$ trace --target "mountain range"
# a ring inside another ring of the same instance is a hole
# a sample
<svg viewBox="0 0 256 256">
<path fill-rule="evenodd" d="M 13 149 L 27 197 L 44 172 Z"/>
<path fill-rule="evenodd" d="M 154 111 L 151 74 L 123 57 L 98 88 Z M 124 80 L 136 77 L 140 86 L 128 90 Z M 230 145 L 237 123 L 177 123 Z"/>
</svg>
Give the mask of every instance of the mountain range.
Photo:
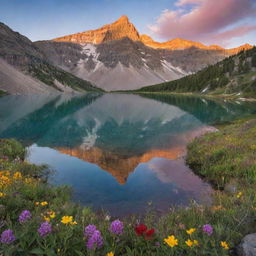
<svg viewBox="0 0 256 256">
<path fill-rule="evenodd" d="M 245 51 L 242 51 L 235 55 L 229 57 L 194 74 L 192 74 L 178 80 L 163 83 L 142 88 L 137 91 L 141 92 L 171 92 L 186 93 L 190 92 L 204 94 L 233 96 L 241 98 L 244 97 L 250 98 L 256 96 L 256 47 Z"/>
<path fill-rule="evenodd" d="M 0 80 L 1 78 L 0 89 L 12 93 L 24 93 L 50 91 L 100 91 L 100 88 L 107 91 L 120 90 L 134 90 L 148 85 L 157 84 L 178 79 L 193 73 L 218 62 L 227 57 L 253 47 L 247 44 L 237 48 L 227 49 L 215 45 L 207 46 L 203 44 L 178 38 L 163 43 L 157 42 L 147 35 L 141 35 L 130 21 L 127 16 L 123 16 L 112 24 L 105 25 L 101 28 L 65 36 L 50 40 L 33 42 L 18 33 L 13 31 L 4 24 L 0 22 Z"/>
</svg>

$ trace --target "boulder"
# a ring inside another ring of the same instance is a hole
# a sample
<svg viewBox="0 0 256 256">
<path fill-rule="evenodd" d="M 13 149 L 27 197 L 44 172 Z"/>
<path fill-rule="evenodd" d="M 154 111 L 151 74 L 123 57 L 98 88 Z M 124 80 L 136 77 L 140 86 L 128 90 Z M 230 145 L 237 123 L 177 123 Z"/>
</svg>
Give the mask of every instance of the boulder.
<svg viewBox="0 0 256 256">
<path fill-rule="evenodd" d="M 250 234 L 244 237 L 241 242 L 237 249 L 237 252 L 238 256 L 256 256 L 256 233 L 252 234 Z"/>
</svg>

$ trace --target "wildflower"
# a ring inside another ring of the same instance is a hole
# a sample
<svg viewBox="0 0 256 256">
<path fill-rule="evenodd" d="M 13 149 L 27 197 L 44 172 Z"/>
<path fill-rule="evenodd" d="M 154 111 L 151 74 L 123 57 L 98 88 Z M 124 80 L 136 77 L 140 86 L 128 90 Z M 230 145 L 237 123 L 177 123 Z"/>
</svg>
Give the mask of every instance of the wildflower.
<svg viewBox="0 0 256 256">
<path fill-rule="evenodd" d="M 153 229 L 149 229 L 151 230 L 147 230 L 145 234 L 145 238 L 146 240 L 150 240 L 154 234 L 155 232 L 155 230 Z"/>
<path fill-rule="evenodd" d="M 0 242 L 4 244 L 10 244 L 16 240 L 15 236 L 14 235 L 12 230 L 8 229 L 8 230 L 3 231 L 0 238 Z"/>
<path fill-rule="evenodd" d="M 32 215 L 30 211 L 29 210 L 25 210 L 20 213 L 22 214 L 20 214 L 18 219 L 20 223 L 24 223 L 31 219 L 32 217 Z"/>
<path fill-rule="evenodd" d="M 192 229 L 186 230 L 186 233 L 190 235 L 196 231 L 196 229 L 194 228 L 190 228 Z"/>
<path fill-rule="evenodd" d="M 41 203 L 38 202 L 33 203 L 37 206 Z"/>
<path fill-rule="evenodd" d="M 46 221 L 42 223 L 41 222 L 40 228 L 39 226 L 38 233 L 39 233 L 41 237 L 45 237 L 46 236 L 52 232 L 52 227 L 50 223 Z"/>
<path fill-rule="evenodd" d="M 242 192 L 239 192 L 236 197 L 239 199 L 239 197 L 240 199 L 243 194 Z"/>
<path fill-rule="evenodd" d="M 64 224 L 68 224 L 72 222 L 73 221 L 73 217 L 71 216 L 63 216 L 61 222 Z"/>
<path fill-rule="evenodd" d="M 105 218 L 106 221 L 109 221 L 111 217 L 108 215 L 106 215 Z"/>
<path fill-rule="evenodd" d="M 228 250 L 229 248 L 229 246 L 227 242 L 223 241 L 221 241 L 220 244 L 225 250 Z"/>
<path fill-rule="evenodd" d="M 109 231 L 116 235 L 121 235 L 123 232 L 124 227 L 123 223 L 119 220 L 116 220 L 112 222 L 110 226 Z"/>
<path fill-rule="evenodd" d="M 49 204 L 47 203 L 49 202 L 45 201 L 40 203 L 42 207 L 43 206 L 45 206 Z"/>
<path fill-rule="evenodd" d="M 192 247 L 193 245 L 193 241 L 192 241 L 189 239 L 186 241 L 185 242 L 188 247 Z"/>
<path fill-rule="evenodd" d="M 0 193 L 0 197 L 5 197 L 7 195 L 5 193 L 1 192 Z"/>
<path fill-rule="evenodd" d="M 87 225 L 89 226 L 85 227 L 84 232 L 84 236 L 90 238 L 94 233 L 97 229 L 95 225 Z"/>
<path fill-rule="evenodd" d="M 112 252 L 110 252 L 105 255 L 107 256 L 114 256 L 114 253 Z"/>
<path fill-rule="evenodd" d="M 103 239 L 101 235 L 100 231 L 96 230 L 93 234 L 89 239 L 86 245 L 89 250 L 98 249 L 96 248 L 101 248 L 103 245 Z"/>
<path fill-rule="evenodd" d="M 164 238 L 164 242 L 168 244 L 170 247 L 174 247 L 178 245 L 178 241 L 175 237 L 174 235 L 170 235 L 172 236 L 168 236 L 165 240 Z"/>
<path fill-rule="evenodd" d="M 77 222 L 76 221 L 72 221 L 71 223 L 70 221 L 70 225 L 77 225 Z"/>
<path fill-rule="evenodd" d="M 56 215 L 54 211 L 51 211 L 47 212 L 48 216 L 53 219 L 54 217 L 55 219 Z"/>
<path fill-rule="evenodd" d="M 45 221 L 50 222 L 50 218 L 46 216 L 43 217 Z"/>
<path fill-rule="evenodd" d="M 147 229 L 147 226 L 143 224 L 141 224 L 135 227 L 135 231 L 138 236 L 143 235 L 143 233 L 145 233 Z"/>
<path fill-rule="evenodd" d="M 18 179 L 22 178 L 21 172 L 15 172 L 13 175 L 14 180 L 15 179 Z"/>
<path fill-rule="evenodd" d="M 209 224 L 205 224 L 202 228 L 203 232 L 207 233 L 209 236 L 212 235 L 213 231 L 213 227 Z"/>
<path fill-rule="evenodd" d="M 199 245 L 199 244 L 198 240 L 193 240 L 193 242 L 195 246 Z"/>
</svg>

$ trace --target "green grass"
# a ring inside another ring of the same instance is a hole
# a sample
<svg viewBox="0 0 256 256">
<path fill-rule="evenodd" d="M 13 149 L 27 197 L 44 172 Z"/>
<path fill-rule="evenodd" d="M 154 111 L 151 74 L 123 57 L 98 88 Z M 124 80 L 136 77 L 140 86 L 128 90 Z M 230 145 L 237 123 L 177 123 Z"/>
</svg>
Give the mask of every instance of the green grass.
<svg viewBox="0 0 256 256">
<path fill-rule="evenodd" d="M 195 139 L 188 147 L 187 163 L 197 173 L 205 178 L 216 186 L 223 188 L 229 182 L 234 179 L 245 185 L 251 184 L 255 186 L 256 182 L 256 120 L 251 120 L 249 121 L 239 121 L 232 125 L 227 126 L 219 132 L 211 133 L 200 138 Z"/>
<path fill-rule="evenodd" d="M 0 97 L 3 96 L 7 95 L 7 93 L 1 90 L 0 91 Z"/>
<path fill-rule="evenodd" d="M 24 161 L 26 152 L 21 144 L 13 140 L 0 140 L 0 194 L 0 228 L 0 233 L 7 229 L 12 229 L 17 239 L 9 245 L 0 244 L 0 254 L 7 255 L 87 255 L 94 255 L 103 256 L 112 251 L 117 256 L 149 256 L 157 255 L 161 256 L 178 255 L 194 256 L 199 255 L 219 256 L 234 254 L 234 248 L 245 234 L 255 231 L 256 190 L 254 149 L 255 127 L 256 121 L 248 121 L 225 127 L 222 131 L 204 136 L 191 143 L 188 149 L 188 162 L 198 174 L 202 175 L 220 189 L 215 191 L 212 196 L 212 205 L 206 206 L 199 205 L 193 201 L 189 207 L 173 207 L 162 216 L 156 215 L 149 204 L 146 216 L 134 216 L 122 219 L 124 226 L 124 232 L 120 236 L 114 235 L 108 230 L 113 218 L 109 219 L 107 213 L 94 213 L 91 209 L 79 206 L 71 201 L 71 190 L 67 187 L 59 187 L 51 186 L 47 181 L 49 173 L 44 166 L 36 166 Z M 93 223 L 101 232 L 104 242 L 103 247 L 92 251 L 87 250 L 86 245 L 87 239 L 83 234 L 84 227 Z M 55 211 L 55 217 L 49 219 L 53 231 L 44 238 L 40 237 L 37 230 L 45 217 L 49 217 L 49 211 Z M 134 228 L 139 223 L 144 223 L 150 228 L 155 228 L 155 235 L 149 240 L 135 234 Z M 17 221 L 20 213 L 27 208 L 32 214 L 32 219 L 25 223 L 21 224 Z M 173 234 L 178 240 L 178 245 L 172 248 L 167 245 L 163 240 Z M 66 225 L 60 222 L 63 216 L 72 216 L 78 225 Z M 211 224 L 215 230 L 210 237 L 202 231 L 202 225 Z M 199 246 L 188 247 L 185 242 L 189 239 L 199 241 Z M 232 181 L 235 191 L 223 190 L 224 186 Z M 220 241 L 226 241 L 229 245 L 229 250 L 223 249 L 220 245 Z M 196 228 L 195 232 L 190 235 L 185 231 L 191 228 Z M 40 205 L 46 200 L 47 205 Z"/>
</svg>

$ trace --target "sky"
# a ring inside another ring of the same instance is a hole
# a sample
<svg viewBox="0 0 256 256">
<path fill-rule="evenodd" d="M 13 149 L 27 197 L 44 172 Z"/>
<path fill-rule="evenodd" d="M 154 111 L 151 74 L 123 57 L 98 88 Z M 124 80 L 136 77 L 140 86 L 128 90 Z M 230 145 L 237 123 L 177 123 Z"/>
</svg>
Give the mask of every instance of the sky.
<svg viewBox="0 0 256 256">
<path fill-rule="evenodd" d="M 105 24 L 108 24 L 113 22 L 123 15 L 127 15 L 132 23 L 133 23 L 141 34 L 147 34 L 157 41 L 167 41 L 178 37 L 184 39 L 202 42 L 208 45 L 213 44 L 217 44 L 227 48 L 235 47 L 245 43 L 256 44 L 256 0 L 0 0 L 0 22 L 3 22 L 14 30 L 28 37 L 32 41 L 52 39 L 61 36 L 98 28 Z"/>
</svg>

